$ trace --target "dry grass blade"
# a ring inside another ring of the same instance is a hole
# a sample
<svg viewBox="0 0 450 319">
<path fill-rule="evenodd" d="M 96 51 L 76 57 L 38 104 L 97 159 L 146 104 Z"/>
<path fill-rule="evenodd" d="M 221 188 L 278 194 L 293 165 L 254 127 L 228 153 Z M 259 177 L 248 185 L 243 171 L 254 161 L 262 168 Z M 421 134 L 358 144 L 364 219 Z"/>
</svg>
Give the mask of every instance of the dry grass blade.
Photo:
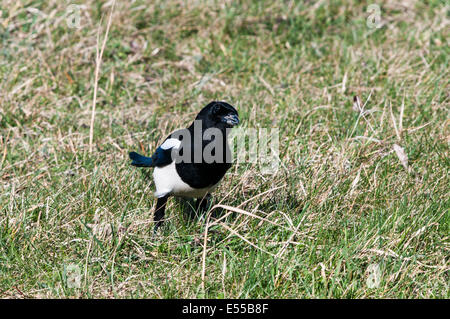
<svg viewBox="0 0 450 319">
<path fill-rule="evenodd" d="M 302 224 L 303 223 L 306 216 L 306 214 L 305 214 L 295 228 L 295 229 L 289 238 L 284 244 L 280 250 L 277 254 L 277 258 L 281 258 L 284 253 L 289 245 L 292 241 L 296 234 L 299 228 Z"/>
<path fill-rule="evenodd" d="M 399 146 L 398 144 L 394 144 L 393 147 L 394 150 L 400 162 L 408 172 L 409 169 L 408 160 L 408 157 L 403 147 Z"/>
<path fill-rule="evenodd" d="M 202 284 L 201 285 L 203 292 L 205 291 L 205 286 L 206 266 L 206 258 L 207 244 L 208 232 L 210 224 L 209 225 L 210 218 L 210 214 L 208 214 L 204 234 L 203 248 L 202 255 L 202 265 L 201 280 Z"/>
<path fill-rule="evenodd" d="M 400 142 L 401 140 L 401 135 L 399 130 L 397 126 L 397 125 L 393 112 L 392 108 L 392 104 L 393 103 L 389 102 L 390 108 L 391 119 L 393 123 L 394 129 L 397 137 Z"/>
<path fill-rule="evenodd" d="M 251 198 L 244 201 L 239 204 L 239 207 L 241 207 L 247 203 L 252 201 L 253 200 L 266 194 L 282 188 L 287 186 L 285 185 L 281 185 L 283 186 L 276 187 L 263 192 L 256 195 L 252 197 Z"/>
<path fill-rule="evenodd" d="M 448 231 L 448 145 L 450 141 L 448 111 L 447 7 L 440 0 L 416 1 L 408 7 L 386 0 L 380 5 L 383 30 L 367 26 L 367 5 L 361 1 L 238 1 L 231 6 L 215 1 L 135 1 L 93 0 L 77 1 L 36 0 L 30 1 L 2 0 L 0 67 L 0 239 L 0 287 L 1 298 L 243 298 L 402 298 L 447 298 L 450 242 Z M 235 162 L 213 193 L 214 204 L 206 216 L 190 219 L 180 213 L 186 205 L 171 198 L 167 206 L 164 226 L 152 237 L 154 200 L 151 170 L 130 167 L 126 152 L 136 150 L 149 155 L 171 131 L 188 126 L 201 107 L 216 99 L 227 101 L 236 106 L 245 132 L 245 153 L 233 144 Z M 368 289 L 364 279 L 367 264 L 380 263 L 384 277 L 378 288 Z M 79 281 L 68 280 L 70 265 L 79 267 Z M 257 132 L 272 131 L 266 143 Z M 81 287 L 73 289 L 68 286 L 76 281 Z M 271 161 L 272 175 L 264 169 Z"/>
<path fill-rule="evenodd" d="M 114 0 L 112 4 L 105 34 L 100 52 L 99 51 L 101 23 L 100 23 L 97 35 L 96 58 L 95 78 L 94 83 L 94 89 L 92 105 L 90 126 L 89 137 L 89 152 L 92 153 L 93 147 L 94 124 L 95 120 L 96 100 L 97 98 L 98 84 L 100 68 L 102 60 L 103 53 L 105 48 L 109 32 L 112 20 L 112 16 L 114 9 L 115 4 L 115 0 Z"/>
<path fill-rule="evenodd" d="M 2 159 L 0 164 L 0 168 L 4 167 L 3 166 L 3 164 L 6 158 L 7 152 L 7 147 L 9 136 L 10 133 L 8 131 L 8 135 L 5 138 L 1 137 L 2 138 L 3 150 Z"/>
<path fill-rule="evenodd" d="M 359 112 L 359 113 L 363 112 L 363 107 L 362 109 L 361 101 L 359 96 L 354 96 L 353 101 L 354 101 L 353 104 L 353 109 L 355 112 Z"/>
<path fill-rule="evenodd" d="M 277 226 L 282 227 L 282 226 L 267 219 L 252 213 L 251 213 L 239 208 L 226 205 L 218 204 L 211 208 L 211 211 L 217 208 L 222 208 L 226 210 L 238 213 L 256 218 L 267 222 L 273 225 Z M 219 222 L 217 221 L 213 222 L 215 223 Z"/>
<path fill-rule="evenodd" d="M 281 258 L 270 252 L 264 249 L 263 249 L 250 241 L 236 231 L 230 227 L 223 223 L 219 224 L 231 233 L 237 236 L 250 245 L 255 248 L 259 250 L 276 258 Z"/>
<path fill-rule="evenodd" d="M 268 219 L 252 213 L 246 211 L 237 207 L 228 206 L 228 205 L 217 204 L 211 208 L 211 212 L 212 211 L 217 208 L 222 208 L 229 211 L 230 212 L 234 212 L 249 216 L 255 218 L 273 225 L 282 228 L 293 231 L 293 229 L 280 224 L 274 222 Z M 219 219 L 214 221 L 211 225 L 215 225 L 218 224 L 230 214 L 228 212 L 227 214 L 223 216 Z M 294 230 L 294 235 L 300 235 L 297 231 L 297 229 Z"/>
</svg>

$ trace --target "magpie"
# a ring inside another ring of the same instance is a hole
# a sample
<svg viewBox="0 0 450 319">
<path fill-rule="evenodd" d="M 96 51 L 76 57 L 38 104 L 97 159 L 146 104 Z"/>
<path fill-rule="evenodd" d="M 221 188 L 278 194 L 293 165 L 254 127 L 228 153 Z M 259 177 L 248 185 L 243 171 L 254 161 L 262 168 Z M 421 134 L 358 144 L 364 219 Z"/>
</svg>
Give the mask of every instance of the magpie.
<svg viewBox="0 0 450 319">
<path fill-rule="evenodd" d="M 167 201 L 170 196 L 189 198 L 195 198 L 197 209 L 205 210 L 210 194 L 217 186 L 231 165 L 231 155 L 227 139 L 230 129 L 240 123 L 237 110 L 230 104 L 220 101 L 213 101 L 204 107 L 197 115 L 194 121 L 188 128 L 175 131 L 166 138 L 163 143 L 159 146 L 151 157 L 147 157 L 134 152 L 130 152 L 131 165 L 138 167 L 154 167 L 153 178 L 156 188 L 155 196 L 157 200 L 154 216 L 154 233 L 162 223 Z"/>
</svg>

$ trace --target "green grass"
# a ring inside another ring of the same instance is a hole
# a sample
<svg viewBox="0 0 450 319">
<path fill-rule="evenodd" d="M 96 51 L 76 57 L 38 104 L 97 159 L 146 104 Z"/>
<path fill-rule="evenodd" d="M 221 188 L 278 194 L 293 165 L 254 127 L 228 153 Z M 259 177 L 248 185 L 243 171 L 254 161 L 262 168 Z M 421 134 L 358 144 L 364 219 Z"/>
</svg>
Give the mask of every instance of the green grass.
<svg viewBox="0 0 450 319">
<path fill-rule="evenodd" d="M 98 1 L 88 1 L 82 12 L 80 29 L 70 29 L 65 22 L 65 1 L 2 1 L 0 29 L 0 298 L 97 298 L 449 298 L 449 288 L 449 64 L 449 8 L 444 1 L 380 1 L 382 28 L 370 29 L 366 24 L 368 4 L 362 1 L 283 2 L 257 1 L 119 1 L 115 8 L 98 81 L 93 152 L 88 151 L 98 29 L 101 21 L 103 38 L 110 9 Z M 173 130 L 188 125 L 197 111 L 213 99 L 225 100 L 238 107 L 243 127 L 279 128 L 281 167 L 275 175 L 261 175 L 257 164 L 235 164 L 213 195 L 214 203 L 239 208 L 260 218 L 237 212 L 211 226 L 206 215 L 192 221 L 182 213 L 183 204 L 170 199 L 165 226 L 157 236 L 152 238 L 152 214 L 155 203 L 150 173 L 129 166 L 127 151 L 139 150 L 149 154 Z M 81 288 L 68 288 L 67 267 L 72 264 L 81 267 Z M 370 288 L 367 283 L 370 264 L 378 264 L 381 274 L 379 287 Z M 392 145 L 403 147 L 410 166 L 403 167 Z M 357 94 L 365 106 L 365 117 L 353 109 L 353 99 Z"/>
</svg>

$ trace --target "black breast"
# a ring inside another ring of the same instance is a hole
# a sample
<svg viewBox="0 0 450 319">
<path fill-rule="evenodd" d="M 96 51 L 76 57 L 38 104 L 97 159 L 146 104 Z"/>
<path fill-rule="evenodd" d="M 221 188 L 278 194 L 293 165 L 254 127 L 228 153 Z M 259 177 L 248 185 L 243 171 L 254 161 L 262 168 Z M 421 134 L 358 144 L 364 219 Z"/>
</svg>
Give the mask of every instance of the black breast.
<svg viewBox="0 0 450 319">
<path fill-rule="evenodd" d="M 223 138 L 218 141 L 202 140 L 202 144 L 197 148 L 194 144 L 194 140 L 191 140 L 191 144 L 187 145 L 182 142 L 182 146 L 180 152 L 182 155 L 184 147 L 190 147 L 191 151 L 191 156 L 190 161 L 176 162 L 176 168 L 177 172 L 183 181 L 193 188 L 203 188 L 212 186 L 216 184 L 220 181 L 231 166 L 231 162 L 230 149 L 228 143 L 226 134 L 224 132 Z M 195 162 L 195 153 L 203 152 L 205 148 L 209 143 L 217 143 L 220 148 L 225 150 L 219 160 L 207 163 L 202 156 L 201 162 Z"/>
<path fill-rule="evenodd" d="M 176 166 L 177 171 L 183 181 L 193 188 L 204 188 L 212 186 L 218 183 L 222 179 L 226 172 L 231 166 L 231 163 L 213 163 L 209 164 L 205 163 L 177 163 Z"/>
</svg>

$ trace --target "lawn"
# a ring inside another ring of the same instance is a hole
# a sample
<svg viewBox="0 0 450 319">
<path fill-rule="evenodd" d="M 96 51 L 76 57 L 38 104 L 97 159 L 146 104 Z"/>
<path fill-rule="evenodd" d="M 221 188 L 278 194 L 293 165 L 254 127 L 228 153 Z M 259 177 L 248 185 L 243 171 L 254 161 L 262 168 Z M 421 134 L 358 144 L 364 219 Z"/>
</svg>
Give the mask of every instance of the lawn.
<svg viewBox="0 0 450 319">
<path fill-rule="evenodd" d="M 229 1 L 197 0 L 107 1 L 3 0 L 0 6 L 0 298 L 450 298 L 449 110 L 450 102 L 449 68 L 450 8 L 446 1 L 375 1 L 375 8 L 364 1 Z M 188 126 L 201 108 L 212 100 L 224 100 L 238 108 L 242 128 L 279 130 L 278 170 L 269 173 L 261 171 L 260 163 L 238 162 L 232 167 L 213 196 L 213 205 L 206 214 L 191 219 L 186 215 L 187 203 L 169 199 L 166 224 L 153 236 L 154 187 L 150 171 L 129 166 L 128 151 L 138 151 L 149 156 L 172 130 Z"/>
</svg>

